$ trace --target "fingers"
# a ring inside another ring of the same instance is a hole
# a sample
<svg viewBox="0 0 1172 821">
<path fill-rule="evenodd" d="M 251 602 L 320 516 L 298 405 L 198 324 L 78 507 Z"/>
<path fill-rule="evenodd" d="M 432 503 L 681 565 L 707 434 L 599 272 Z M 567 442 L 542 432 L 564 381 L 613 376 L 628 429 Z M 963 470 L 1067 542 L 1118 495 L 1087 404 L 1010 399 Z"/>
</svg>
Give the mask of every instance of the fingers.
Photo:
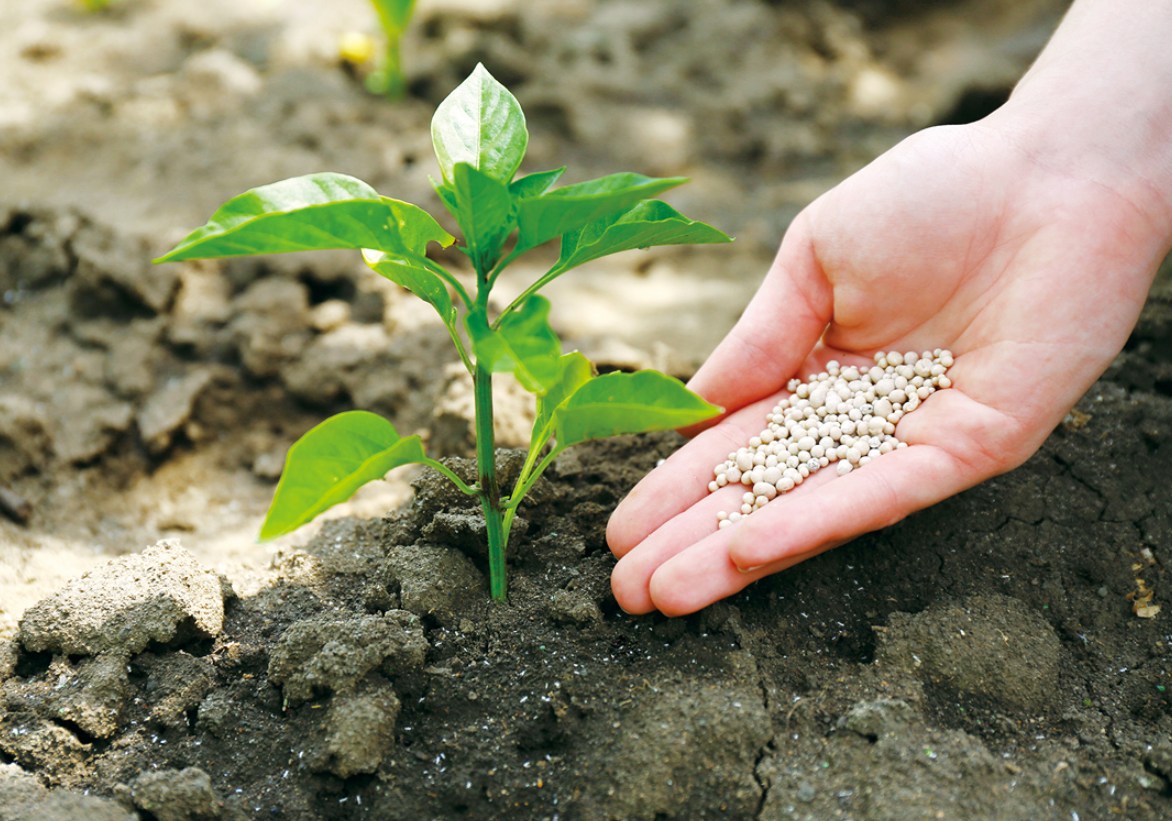
<svg viewBox="0 0 1172 821">
<path fill-rule="evenodd" d="M 696 605 L 693 610 L 739 590 L 749 582 L 768 573 L 742 574 L 729 559 L 728 548 L 736 528 L 716 529 L 716 515 L 719 510 L 735 510 L 740 506 L 744 487 L 736 483 L 712 493 L 683 513 L 666 522 L 620 559 L 612 574 L 612 589 L 620 606 L 628 613 L 639 614 L 659 609 L 670 615 L 677 614 L 672 601 L 692 601 L 711 595 L 716 596 Z M 820 483 L 832 479 L 828 470 L 813 476 L 786 496 L 799 497 Z M 679 586 L 663 583 L 667 578 L 680 578 Z M 658 595 L 654 591 L 654 583 L 659 585 Z M 666 575 L 659 575 L 666 567 Z"/>
<path fill-rule="evenodd" d="M 730 534 L 727 530 L 717 532 L 715 525 L 717 512 L 726 502 L 716 497 L 733 498 L 739 505 L 736 488 L 726 487 L 698 504 L 685 513 L 666 522 L 658 531 L 620 559 L 612 574 L 612 590 L 622 610 L 634 614 L 643 614 L 657 609 L 657 603 L 652 599 L 649 584 L 656 571 L 675 556 L 693 546 L 709 542 L 726 557 Z"/>
<path fill-rule="evenodd" d="M 879 530 L 1003 471 L 1007 465 L 993 456 L 1006 448 L 994 447 L 992 453 L 974 444 L 995 442 L 994 430 L 1003 435 L 1017 426 L 998 412 L 974 401 L 957 388 L 937 393 L 899 423 L 896 435 L 910 447 L 897 449 L 798 498 L 783 497 L 780 504 L 773 502 L 735 526 L 728 547 L 730 561 L 739 568 L 753 568 L 811 552 L 823 544 L 844 542 L 870 531 Z"/>
<path fill-rule="evenodd" d="M 740 319 L 689 383 L 690 388 L 712 402 L 734 409 L 775 393 L 793 376 L 815 345 L 831 318 L 833 301 L 830 287 L 816 262 L 803 219 L 800 215 L 790 227 L 769 272 Z"/>
<path fill-rule="evenodd" d="M 789 394 L 783 390 L 723 418 L 716 426 L 702 432 L 637 484 L 616 509 L 608 524 L 607 539 L 613 553 L 621 558 L 668 520 L 686 510 L 709 494 L 708 484 L 713 478 L 713 469 L 768 426 L 768 415 L 775 404 Z M 799 374 L 804 378 L 824 370 L 828 361 L 836 359 L 844 365 L 867 366 L 869 358 L 819 347 L 789 375 Z M 731 512 L 741 506 L 738 501 L 725 509 Z"/>
<path fill-rule="evenodd" d="M 705 542 L 692 546 L 680 560 L 666 563 L 652 576 L 649 586 L 649 595 L 653 609 L 657 609 L 666 615 L 675 617 L 689 614 L 740 591 L 753 582 L 772 574 L 785 570 L 837 545 L 833 543 L 822 545 L 808 553 L 792 555 L 783 560 L 746 572 L 739 571 L 728 559 L 727 551 L 718 545 Z"/>
<path fill-rule="evenodd" d="M 700 434 L 640 481 L 615 510 L 608 524 L 607 541 L 615 555 L 621 557 L 645 539 L 665 522 L 685 511 L 709 495 L 708 484 L 713 478 L 713 469 L 764 427 L 767 413 L 779 399 L 778 395 L 760 401 L 727 417 L 716 426 Z"/>
<path fill-rule="evenodd" d="M 629 613 L 640 614 L 657 610 L 672 616 L 693 612 L 735 593 L 757 579 L 785 569 L 858 536 L 889 525 L 953 493 L 961 479 L 953 459 L 932 446 L 922 445 L 895 451 L 841 478 L 830 469 L 818 472 L 799 487 L 726 529 L 715 530 L 715 513 L 740 499 L 736 489 L 725 500 L 719 498 L 727 487 L 668 522 L 621 559 L 612 574 L 612 589 L 620 606 Z"/>
<path fill-rule="evenodd" d="M 820 471 L 797 488 L 726 529 L 716 530 L 715 511 L 735 509 L 737 491 L 724 489 L 701 500 L 663 523 L 625 553 L 613 572 L 612 585 L 618 603 L 628 612 L 643 613 L 658 609 L 669 615 L 687 614 L 738 591 L 752 581 L 788 567 L 867 532 L 885 527 L 1013 466 L 998 455 L 1007 452 L 998 445 L 1023 434 L 1013 420 L 954 389 L 938 393 L 899 423 L 898 435 L 912 446 L 898 449 L 841 478 L 832 470 Z"/>
<path fill-rule="evenodd" d="M 844 543 L 860 535 L 886 527 L 973 484 L 958 464 L 941 449 L 927 444 L 894 451 L 860 469 L 826 484 L 798 501 L 785 499 L 782 505 L 767 505 L 732 528 L 728 551 L 730 563 L 741 569 L 756 568 L 810 552 L 823 545 Z"/>
<path fill-rule="evenodd" d="M 672 554 L 651 568 L 649 558 L 640 556 L 623 571 L 641 571 L 641 579 L 633 572 L 621 578 L 617 566 L 613 582 L 620 605 L 641 614 L 657 609 L 668 615 L 686 615 L 739 591 L 755 580 L 788 568 L 865 533 L 893 524 L 913 512 L 955 493 L 959 477 L 951 458 L 932 446 L 922 445 L 896 451 L 844 477 L 835 476 L 805 494 L 789 493 L 780 505 L 776 500 L 730 528 L 709 535 Z M 925 467 L 945 481 L 920 481 Z"/>
</svg>

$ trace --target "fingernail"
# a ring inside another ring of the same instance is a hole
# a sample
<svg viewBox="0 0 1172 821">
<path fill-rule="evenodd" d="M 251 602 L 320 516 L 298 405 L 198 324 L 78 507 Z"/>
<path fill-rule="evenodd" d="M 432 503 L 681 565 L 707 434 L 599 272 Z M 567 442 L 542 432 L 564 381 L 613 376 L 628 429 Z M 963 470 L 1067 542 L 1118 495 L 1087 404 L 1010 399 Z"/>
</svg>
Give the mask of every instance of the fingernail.
<svg viewBox="0 0 1172 821">
<path fill-rule="evenodd" d="M 742 573 L 749 573 L 760 569 L 766 565 L 756 565 L 758 566 L 744 567 L 737 566 L 737 570 Z"/>
</svg>

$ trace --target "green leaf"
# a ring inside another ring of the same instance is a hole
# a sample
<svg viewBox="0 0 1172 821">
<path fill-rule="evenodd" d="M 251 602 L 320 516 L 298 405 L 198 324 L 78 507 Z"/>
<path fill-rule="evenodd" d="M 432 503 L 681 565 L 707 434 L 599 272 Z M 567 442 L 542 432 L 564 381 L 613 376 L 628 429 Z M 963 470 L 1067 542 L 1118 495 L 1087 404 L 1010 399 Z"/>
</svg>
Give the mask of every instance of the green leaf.
<svg viewBox="0 0 1172 821">
<path fill-rule="evenodd" d="M 517 200 L 525 198 L 539 196 L 545 193 L 559 179 L 566 169 L 563 165 L 562 168 L 530 174 L 515 180 L 509 184 L 510 194 Z"/>
<path fill-rule="evenodd" d="M 465 315 L 465 322 L 478 365 L 483 365 L 493 372 L 512 372 L 525 389 L 538 394 L 544 393 L 556 383 L 559 377 L 560 341 L 548 322 L 549 302 L 544 297 L 536 296 L 527 300 L 519 309 L 508 314 L 501 319 L 496 329 L 490 328 L 484 309 L 478 308 Z"/>
<path fill-rule="evenodd" d="M 369 185 L 353 177 L 334 173 L 322 173 L 296 177 L 247 191 L 223 204 L 205 225 L 189 234 L 174 250 L 154 261 L 161 262 L 339 248 L 371 248 L 397 255 L 422 257 L 431 240 L 447 246 L 455 240 L 428 214 L 414 205 L 379 196 Z"/>
<path fill-rule="evenodd" d="M 430 304 L 435 308 L 447 326 L 455 333 L 456 327 L 457 313 L 446 284 L 442 278 L 434 272 L 414 263 L 409 259 L 393 257 L 385 253 L 366 249 L 363 253 L 364 258 L 369 267 L 389 280 L 403 287 Z"/>
<path fill-rule="evenodd" d="M 645 200 L 626 212 L 609 216 L 563 235 L 559 260 L 551 271 L 551 278 L 587 262 L 622 251 L 663 245 L 724 243 L 733 241 L 725 233 L 704 223 L 688 219 L 666 203 L 658 200 Z"/>
<path fill-rule="evenodd" d="M 535 293 L 551 281 L 575 267 L 598 258 L 622 251 L 661 245 L 732 242 L 732 238 L 707 224 L 690 220 L 660 200 L 644 200 L 625 212 L 614 214 L 562 235 L 560 259 L 550 270 L 526 290 L 530 293 Z"/>
<path fill-rule="evenodd" d="M 284 470 L 260 534 L 260 541 L 266 541 L 295 530 L 329 508 L 347 500 L 362 486 L 374 480 L 383 478 L 391 469 L 405 464 L 422 462 L 426 459 L 419 436 L 400 438 L 392 424 L 378 415 L 364 411 L 350 411 L 333 416 L 310 430 L 293 445 L 288 454 Z"/>
<path fill-rule="evenodd" d="M 507 185 L 479 171 L 467 163 L 459 162 L 454 166 L 452 182 L 444 187 L 450 198 L 444 197 L 444 201 L 463 232 L 468 254 L 476 270 L 486 272 L 491 269 L 499 258 L 502 247 L 513 227 L 512 201 Z"/>
<path fill-rule="evenodd" d="M 429 175 L 429 179 L 433 187 L 445 208 L 454 216 L 459 209 L 454 188 L 447 182 L 441 180 L 439 181 Z"/>
<path fill-rule="evenodd" d="M 378 14 L 384 30 L 390 35 L 400 35 L 404 32 L 411 17 L 416 0 L 371 0 Z"/>
<path fill-rule="evenodd" d="M 639 202 L 685 182 L 686 178 L 653 178 L 631 173 L 620 173 L 552 190 L 540 196 L 521 200 L 518 204 L 519 237 L 514 255 L 614 214 L 625 212 Z"/>
<path fill-rule="evenodd" d="M 553 412 L 554 433 L 559 451 L 581 442 L 618 435 L 672 429 L 694 424 L 721 413 L 722 409 L 709 403 L 687 389 L 679 380 L 654 370 L 643 370 L 633 373 L 613 372 L 588 381 Z"/>
<path fill-rule="evenodd" d="M 439 105 L 432 120 L 431 128 L 433 145 L 445 182 L 452 182 L 455 164 L 464 162 L 505 184 L 510 182 L 519 167 L 528 143 L 524 114 L 515 97 L 488 72 L 482 64 L 478 64 L 470 76 Z"/>
<path fill-rule="evenodd" d="M 556 381 L 549 387 L 544 395 L 538 395 L 536 403 L 536 416 L 531 444 L 531 449 L 538 450 L 548 438 L 551 432 L 546 429 L 551 425 L 554 411 L 595 375 L 593 364 L 580 352 L 575 351 L 564 355 L 558 361 L 558 376 Z"/>
</svg>

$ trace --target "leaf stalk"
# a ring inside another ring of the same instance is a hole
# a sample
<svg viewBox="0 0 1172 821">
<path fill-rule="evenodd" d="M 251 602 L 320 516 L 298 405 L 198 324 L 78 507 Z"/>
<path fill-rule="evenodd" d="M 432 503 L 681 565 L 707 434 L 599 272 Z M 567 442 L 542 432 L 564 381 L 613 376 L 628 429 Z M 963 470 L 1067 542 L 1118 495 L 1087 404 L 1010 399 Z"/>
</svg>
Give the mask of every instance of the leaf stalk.
<svg viewBox="0 0 1172 821">
<path fill-rule="evenodd" d="M 502 312 L 492 327 L 495 330 L 503 318 L 507 316 L 521 305 L 530 297 L 537 293 L 549 280 L 549 274 L 558 267 L 556 265 L 549 272 L 528 287 L 519 295 L 513 300 L 509 304 Z"/>
<path fill-rule="evenodd" d="M 536 455 L 540 449 L 531 450 L 528 458 L 511 496 L 506 500 L 503 524 L 503 533 L 506 544 L 510 534 L 512 522 L 519 505 L 545 470 L 561 450 L 554 447 L 541 461 L 534 470 L 532 466 Z"/>
<path fill-rule="evenodd" d="M 474 302 L 464 287 L 454 275 L 450 273 L 447 269 L 431 260 L 425 256 L 419 258 L 428 269 L 440 276 L 457 294 L 466 307 L 470 309 L 474 306 Z"/>
<path fill-rule="evenodd" d="M 443 463 L 429 457 L 425 457 L 420 463 L 431 467 L 446 477 L 456 485 L 459 490 L 467 495 L 474 496 L 478 496 L 480 492 L 478 488 L 470 486 L 463 481 L 460 477 L 447 467 Z"/>
</svg>

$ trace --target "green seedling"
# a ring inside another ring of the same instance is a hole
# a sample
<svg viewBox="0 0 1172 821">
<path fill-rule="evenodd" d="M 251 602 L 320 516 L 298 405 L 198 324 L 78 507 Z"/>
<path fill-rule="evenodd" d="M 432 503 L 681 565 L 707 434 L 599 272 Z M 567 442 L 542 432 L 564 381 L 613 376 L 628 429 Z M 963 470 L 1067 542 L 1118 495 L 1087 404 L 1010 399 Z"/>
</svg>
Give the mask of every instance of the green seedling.
<svg viewBox="0 0 1172 821">
<path fill-rule="evenodd" d="M 432 137 L 442 179 L 431 182 L 464 235 L 459 250 L 469 257 L 477 279 L 472 293 L 456 275 L 426 255 L 431 242 L 446 248 L 456 241 L 434 218 L 417 206 L 382 196 L 361 180 L 335 173 L 311 174 L 256 188 L 232 199 L 158 262 L 334 248 L 359 249 L 372 269 L 435 307 L 474 383 L 478 483 L 471 487 L 440 462 L 426 456 L 419 435 L 401 437 L 389 421 L 367 411 L 344 411 L 310 430 L 291 449 L 260 535 L 262 542 L 292 531 L 396 467 L 410 463 L 429 465 L 481 502 L 486 524 L 492 597 L 506 598 L 505 547 L 518 505 L 557 455 L 575 444 L 616 435 L 670 429 L 694 424 L 721 412 L 671 377 L 652 370 L 596 376 L 592 365 L 580 352 L 565 353 L 548 320 L 549 302 L 537 292 L 557 277 L 582 264 L 621 251 L 662 245 L 729 242 L 730 238 L 713 227 L 686 218 L 664 202 L 650 198 L 686 180 L 622 173 L 555 188 L 564 168 L 515 178 L 529 140 L 522 111 L 514 96 L 480 65 L 437 109 L 432 122 Z M 528 456 L 513 487 L 502 497 L 494 456 L 492 376 L 506 371 L 535 396 L 536 412 Z M 494 317 L 488 298 L 502 270 L 521 255 L 553 239 L 561 239 L 557 262 Z"/>
<path fill-rule="evenodd" d="M 377 13 L 384 32 L 386 43 L 385 50 L 381 64 L 366 78 L 366 87 L 372 92 L 396 99 L 403 97 L 406 83 L 401 60 L 401 43 L 414 9 L 415 0 L 371 0 Z"/>
</svg>

